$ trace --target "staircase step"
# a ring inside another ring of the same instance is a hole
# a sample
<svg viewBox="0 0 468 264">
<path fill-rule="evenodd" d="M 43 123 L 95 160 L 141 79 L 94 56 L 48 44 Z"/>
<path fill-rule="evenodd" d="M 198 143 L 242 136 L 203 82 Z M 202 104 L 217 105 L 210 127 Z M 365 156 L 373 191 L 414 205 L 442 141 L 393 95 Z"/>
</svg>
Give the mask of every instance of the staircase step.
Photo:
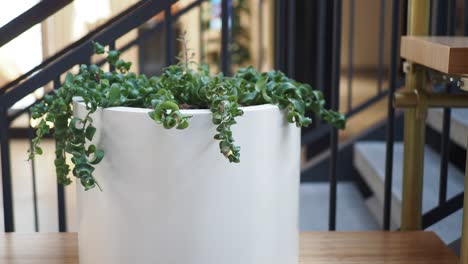
<svg viewBox="0 0 468 264">
<path fill-rule="evenodd" d="M 374 142 L 370 141 L 357 143 L 354 148 L 354 165 L 360 174 L 374 193 L 374 197 L 370 198 L 366 202 L 371 212 L 377 217 L 377 221 L 381 223 L 381 217 L 383 209 L 386 147 L 385 142 Z M 424 174 L 423 195 L 423 212 L 427 212 L 437 206 L 438 202 L 440 167 L 440 156 L 430 148 L 426 147 L 425 152 Z M 392 187 L 392 201 L 391 205 L 392 209 L 391 220 L 393 227 L 399 227 L 401 215 L 402 182 L 403 160 L 403 143 L 395 143 L 394 148 L 393 180 Z M 461 217 L 457 217 L 459 212 L 456 212 L 433 227 L 440 237 L 445 241 L 451 242 L 459 237 L 461 228 Z M 448 199 L 463 191 L 464 181 L 463 173 L 450 164 L 449 165 L 448 173 L 447 192 Z M 451 233 L 446 231 L 451 229 Z"/>
<path fill-rule="evenodd" d="M 451 117 L 450 136 L 451 140 L 461 147 L 465 149 L 467 144 L 468 128 L 468 109 L 454 108 L 451 111 Z M 428 110 L 427 123 L 430 127 L 439 132 L 442 133 L 443 119 L 443 110 L 436 108 Z"/>
<path fill-rule="evenodd" d="M 350 231 L 369 230 L 375 230 L 380 228 L 367 208 L 364 199 L 355 185 L 351 182 L 339 182 L 337 189 L 337 229 Z M 328 221 L 329 199 L 329 183 L 303 183 L 300 187 L 300 231 L 311 231 L 328 230 Z"/>
</svg>

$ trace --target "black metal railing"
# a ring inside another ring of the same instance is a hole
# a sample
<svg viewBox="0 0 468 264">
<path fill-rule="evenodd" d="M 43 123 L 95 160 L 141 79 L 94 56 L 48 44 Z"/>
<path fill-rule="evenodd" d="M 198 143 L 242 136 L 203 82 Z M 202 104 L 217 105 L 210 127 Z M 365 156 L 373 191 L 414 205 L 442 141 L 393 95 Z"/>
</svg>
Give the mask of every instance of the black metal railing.
<svg viewBox="0 0 468 264">
<path fill-rule="evenodd" d="M 14 81 L 17 85 L 7 85 L 3 93 L 0 97 L 0 141 L 2 164 L 2 183 L 5 232 L 11 232 L 15 230 L 13 204 L 9 135 L 9 127 L 12 120 L 9 119 L 8 109 L 14 104 L 29 94 L 53 80 L 55 88 L 60 87 L 60 75 L 67 71 L 76 64 L 89 62 L 93 52 L 91 42 L 96 41 L 105 44 L 115 45 L 115 40 L 131 30 L 136 28 L 159 13 L 165 10 L 177 1 L 175 0 L 142 1 L 136 4 L 114 18 L 104 25 L 95 30 L 77 42 L 68 47 L 52 59 L 40 65 L 41 67 L 19 78 L 23 82 Z M 59 226 L 60 231 L 66 231 L 65 210 L 65 199 L 62 186 L 58 186 Z M 37 219 L 37 211 L 35 211 L 35 219 Z M 169 12 L 167 16 L 172 16 Z"/>
<path fill-rule="evenodd" d="M 72 2 L 74 0 L 49 0 L 45 1 L 40 1 L 35 5 L 22 14 L 17 17 L 2 27 L 0 29 L 0 47 L 4 45 L 20 35 L 33 26 L 43 21 Z"/>
<path fill-rule="evenodd" d="M 385 188 L 383 212 L 383 229 L 390 230 L 393 164 L 393 149 L 395 138 L 395 126 L 396 112 L 392 105 L 393 93 L 404 84 L 400 69 L 399 44 L 404 24 L 405 1 L 395 0 L 379 0 L 379 32 L 375 38 L 378 46 L 375 94 L 358 105 L 353 106 L 353 80 L 355 73 L 354 55 L 356 35 L 355 30 L 356 0 L 349 0 L 349 19 L 342 22 L 343 0 L 321 0 L 315 2 L 317 16 L 315 36 L 316 46 L 316 54 L 314 62 L 318 67 L 309 70 L 315 75 L 314 85 L 322 89 L 332 109 L 339 109 L 339 100 L 345 100 L 346 106 L 344 111 L 347 117 L 354 117 L 378 102 L 387 99 L 386 145 Z M 40 64 L 0 89 L 0 139 L 3 189 L 3 202 L 6 232 L 15 231 L 14 220 L 10 151 L 10 123 L 24 113 L 28 113 L 29 107 L 10 113 L 9 108 L 24 97 L 52 81 L 55 89 L 61 86 L 60 76 L 75 65 L 81 63 L 88 63 L 92 54 L 91 42 L 96 41 L 114 48 L 117 39 L 146 22 L 159 13 L 164 13 L 164 20 L 157 23 L 120 47 L 122 52 L 139 45 L 154 34 L 165 30 L 165 62 L 167 66 L 173 62 L 176 51 L 175 44 L 175 24 L 179 17 L 200 6 L 205 0 L 196 0 L 176 12 L 171 12 L 171 6 L 177 0 L 148 0 L 138 2 L 75 42 L 45 60 Z M 298 1 L 275 0 L 275 67 L 295 77 L 299 69 L 296 60 L 302 51 L 297 49 L 297 34 L 296 30 L 299 25 L 295 19 Z M 312 129 L 304 130 L 302 137 L 302 146 L 315 146 L 326 139 L 329 162 L 328 172 L 330 188 L 328 226 L 329 230 L 336 230 L 337 214 L 337 185 L 340 179 L 338 158 L 340 154 L 338 131 L 325 124 L 317 122 Z M 442 152 L 440 187 L 440 206 L 432 210 L 422 218 L 425 227 L 439 221 L 461 206 L 459 196 L 447 200 L 446 196 L 450 118 L 450 109 L 445 109 L 444 114 L 444 127 L 442 135 Z M 221 4 L 222 28 L 221 27 L 220 69 L 227 74 L 231 72 L 230 52 L 229 45 L 231 40 L 229 22 L 231 18 L 231 0 L 223 0 Z M 453 34 L 455 25 L 454 21 L 456 5 L 448 7 L 444 0 L 439 2 L 433 9 L 435 25 L 439 29 L 450 29 L 447 34 Z M 342 30 L 346 26 L 349 32 L 347 62 L 346 81 L 347 97 L 340 96 Z M 390 2 L 392 4 L 391 17 L 391 39 L 389 46 L 388 87 L 384 87 L 386 69 L 384 63 L 385 51 L 385 31 L 388 12 L 385 5 Z M 65 194 L 63 187 L 58 185 L 58 199 L 59 231 L 67 231 L 66 220 Z M 35 177 L 35 164 L 32 162 L 33 191 L 35 228 L 38 232 L 38 219 Z M 14 37 L 31 26 L 42 21 L 44 16 L 34 15 L 42 18 L 34 20 L 10 35 Z M 34 135 L 33 127 L 28 127 L 30 139 Z M 464 14 L 468 16 L 468 9 L 465 4 Z M 468 24 L 465 20 L 465 33 L 468 32 Z M 105 61 L 99 61 L 97 65 L 103 65 Z M 436 31 L 441 34 L 446 32 Z M 70 1 L 58 1 L 64 3 Z"/>
<path fill-rule="evenodd" d="M 393 104 L 393 96 L 396 90 L 405 85 L 401 68 L 402 62 L 399 55 L 399 48 L 400 38 L 405 32 L 406 23 L 407 1 L 396 0 L 392 1 L 384 0 L 379 1 L 379 9 L 374 11 L 379 13 L 379 20 L 377 42 L 378 47 L 376 76 L 376 94 L 358 105 L 353 106 L 353 81 L 354 75 L 355 23 L 356 1 L 350 0 L 347 7 L 349 17 L 347 21 L 340 21 L 336 16 L 344 16 L 336 11 L 342 8 L 342 1 L 336 0 L 332 2 L 334 14 L 332 26 L 327 27 L 327 9 L 331 1 L 318 1 L 317 23 L 319 26 L 317 36 L 318 55 L 316 59 L 317 69 L 316 83 L 318 87 L 331 86 L 324 92 L 334 108 L 338 98 L 345 99 L 345 109 L 341 109 L 349 119 L 360 114 L 374 104 L 387 98 L 386 141 L 385 175 L 384 184 L 383 218 L 382 229 L 390 230 L 393 174 L 396 113 Z M 423 227 L 426 228 L 438 222 L 462 207 L 463 192 L 447 200 L 447 189 L 448 167 L 450 156 L 450 109 L 444 109 L 443 128 L 441 134 L 441 155 L 439 205 L 423 215 Z M 336 226 L 337 194 L 337 167 L 344 165 L 336 163 L 341 152 L 336 150 L 337 146 L 334 131 L 327 124 L 318 124 L 314 128 L 303 133 L 302 142 L 305 146 L 314 146 L 325 139 L 331 140 L 324 150 L 328 159 L 328 179 L 330 186 L 329 213 L 329 230 L 335 230 Z M 434 35 L 454 35 L 456 31 L 457 11 L 457 1 L 433 1 L 432 14 L 432 31 Z M 349 38 L 346 44 L 348 60 L 346 72 L 346 84 L 347 96 L 336 96 L 336 92 L 340 89 L 339 76 L 341 64 L 334 61 L 339 55 L 340 49 L 338 44 L 342 35 L 341 28 L 337 23 L 343 24 L 349 32 Z M 385 26 L 387 13 L 386 6 L 390 2 L 392 6 L 391 13 L 391 28 L 389 50 L 388 87 L 384 87 L 385 72 L 383 60 L 385 53 Z M 324 68 L 332 72 L 331 84 L 326 82 L 327 73 L 319 66 L 323 66 L 326 59 L 332 59 L 333 63 L 332 68 Z M 333 47 L 333 56 L 325 58 L 326 45 Z M 464 18 L 468 15 L 468 1 L 464 1 Z M 468 34 L 468 24 L 465 18 L 464 35 Z M 446 91 L 450 90 L 453 84 L 449 84 Z M 332 34 L 333 38 L 327 38 L 327 34 Z M 339 174 L 338 178 L 347 178 Z M 307 169 L 314 170 L 313 166 Z"/>
</svg>

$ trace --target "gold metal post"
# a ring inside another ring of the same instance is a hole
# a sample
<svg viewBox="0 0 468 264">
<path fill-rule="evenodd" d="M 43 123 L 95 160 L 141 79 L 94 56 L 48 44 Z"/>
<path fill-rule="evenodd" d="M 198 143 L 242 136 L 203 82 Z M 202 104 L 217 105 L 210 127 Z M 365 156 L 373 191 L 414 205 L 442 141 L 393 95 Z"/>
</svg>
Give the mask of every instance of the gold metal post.
<svg viewBox="0 0 468 264">
<path fill-rule="evenodd" d="M 464 206 L 463 211 L 462 242 L 460 250 L 460 264 L 468 264 L 468 207 Z M 466 192 L 468 189 L 468 154 L 467 156 L 465 174 L 465 184 L 464 205 L 467 205 L 468 205 L 468 193 Z"/>
<path fill-rule="evenodd" d="M 425 121 L 428 105 L 426 86 L 426 74 L 425 70 L 418 67 L 411 67 L 411 69 L 406 75 L 406 91 L 415 93 L 418 97 L 418 105 L 414 108 L 409 108 L 405 109 L 404 118 L 404 158 L 402 209 L 401 230 L 414 230 L 421 229 L 422 200 L 423 173 L 425 130 Z M 426 0 L 408 0 L 408 34 L 419 36 L 428 35 L 429 29 L 430 1 Z"/>
</svg>

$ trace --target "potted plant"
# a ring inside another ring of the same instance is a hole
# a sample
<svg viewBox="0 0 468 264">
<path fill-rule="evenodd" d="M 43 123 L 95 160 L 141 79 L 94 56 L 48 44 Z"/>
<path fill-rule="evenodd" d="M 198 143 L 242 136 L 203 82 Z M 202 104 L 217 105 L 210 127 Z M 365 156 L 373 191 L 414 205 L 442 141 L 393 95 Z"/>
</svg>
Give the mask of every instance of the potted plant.
<svg viewBox="0 0 468 264">
<path fill-rule="evenodd" d="M 345 119 L 341 114 L 324 109 L 325 103 L 321 92 L 313 90 L 309 85 L 296 82 L 278 71 L 260 73 L 250 67 L 239 70 L 234 76 L 211 75 L 207 67 L 193 63 L 183 37 L 184 49 L 178 64 L 167 67 L 160 76 L 148 77 L 130 72 L 131 63 L 121 60 L 118 51 L 107 51 L 107 60 L 116 70 L 107 72 L 95 65 L 81 65 L 77 74 L 67 74 L 62 87 L 45 96 L 43 101 L 32 108 L 33 117 L 40 120 L 29 158 L 41 153 L 40 139 L 51 132 L 56 141 L 55 164 L 58 181 L 63 184 L 71 183 L 70 171 L 82 185 L 78 194 L 80 264 L 128 263 L 201 264 L 239 263 L 268 264 L 298 263 L 298 194 L 300 167 L 300 127 L 309 125 L 311 120 L 305 113 L 314 112 L 324 120 L 339 128 L 345 128 Z M 106 53 L 104 46 L 94 42 L 94 51 L 98 54 Z"/>
</svg>

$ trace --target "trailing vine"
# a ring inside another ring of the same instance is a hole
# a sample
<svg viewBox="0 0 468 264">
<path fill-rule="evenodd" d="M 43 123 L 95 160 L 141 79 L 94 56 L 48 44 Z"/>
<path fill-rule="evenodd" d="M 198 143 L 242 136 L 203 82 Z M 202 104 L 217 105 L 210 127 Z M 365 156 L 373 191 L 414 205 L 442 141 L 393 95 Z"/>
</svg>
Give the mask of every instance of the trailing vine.
<svg viewBox="0 0 468 264">
<path fill-rule="evenodd" d="M 215 140 L 219 141 L 220 152 L 231 162 L 240 162 L 240 147 L 236 146 L 231 127 L 236 124 L 236 118 L 243 115 L 242 106 L 248 106 L 266 104 L 275 104 L 286 112 L 288 122 L 293 123 L 298 127 L 305 127 L 311 124 L 313 120 L 307 114 L 316 113 L 321 119 L 342 130 L 345 126 L 345 117 L 339 113 L 325 109 L 325 101 L 321 92 L 314 90 L 307 84 L 303 84 L 290 79 L 281 72 L 275 71 L 259 73 L 252 67 L 242 68 L 232 77 L 223 76 L 223 74 L 211 75 L 206 65 L 199 65 L 192 61 L 193 56 L 187 47 L 187 41 L 184 34 L 181 38 L 184 49 L 178 58 L 180 63 L 166 67 L 160 76 L 147 77 L 130 71 L 131 63 L 120 59 L 120 52 L 112 50 L 106 52 L 105 47 L 98 43 L 93 44 L 95 54 L 107 54 L 106 61 L 115 67 L 114 71 L 105 71 L 96 65 L 81 65 L 77 74 L 68 73 L 62 87 L 45 96 L 43 101 L 32 107 L 31 111 L 33 119 L 40 119 L 29 158 L 33 160 L 36 154 L 44 153 L 40 146 L 41 139 L 46 135 L 52 133 L 56 143 L 55 159 L 54 163 L 59 184 L 71 184 L 69 173 L 78 178 L 86 191 L 97 186 L 101 188 L 93 175 L 96 166 L 104 157 L 104 151 L 92 143 L 96 131 L 91 116 L 97 109 L 118 106 L 150 108 L 149 117 L 165 128 L 186 129 L 189 125 L 190 116 L 184 114 L 181 110 L 190 108 L 203 109 L 210 109 L 212 113 L 212 121 L 216 128 Z M 81 97 L 88 112 L 84 118 L 73 117 L 72 101 L 75 96 Z M 67 155 L 71 156 L 72 167 L 67 162 Z"/>
</svg>

